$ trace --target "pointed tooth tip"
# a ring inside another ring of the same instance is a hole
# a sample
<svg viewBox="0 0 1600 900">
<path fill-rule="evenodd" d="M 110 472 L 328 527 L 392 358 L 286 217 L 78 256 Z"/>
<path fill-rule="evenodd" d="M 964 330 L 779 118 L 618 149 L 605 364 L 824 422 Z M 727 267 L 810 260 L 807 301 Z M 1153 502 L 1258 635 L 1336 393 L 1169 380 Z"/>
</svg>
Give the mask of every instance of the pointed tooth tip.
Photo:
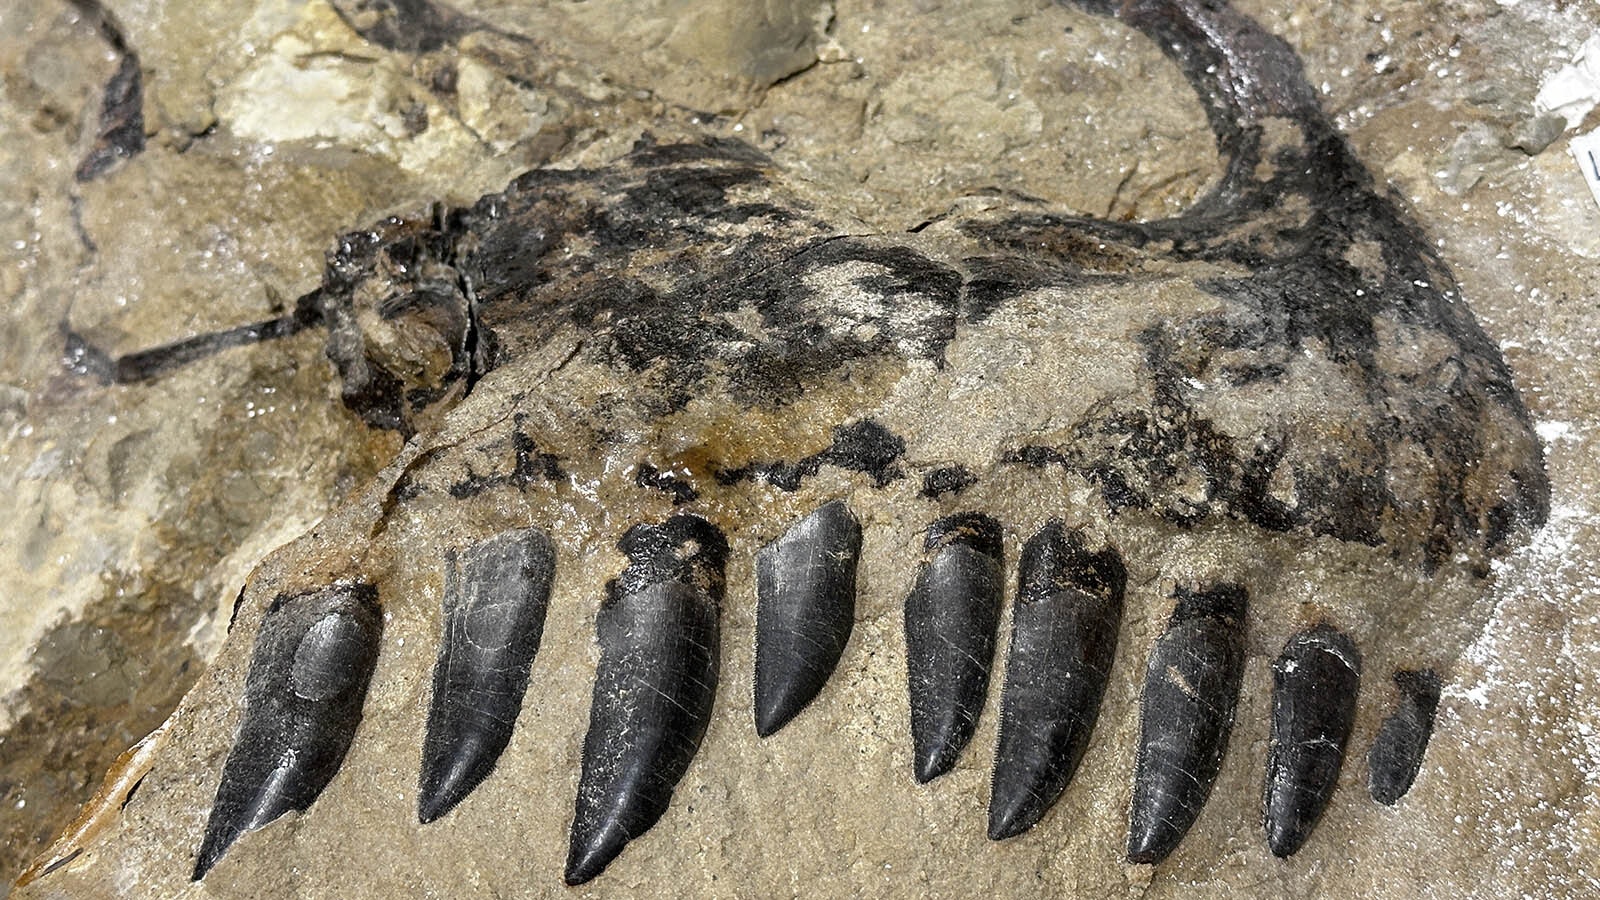
<svg viewBox="0 0 1600 900">
<path fill-rule="evenodd" d="M 764 739 L 772 736 L 784 727 L 797 713 L 798 709 L 790 709 L 791 704 L 769 698 L 758 698 L 755 710 L 755 726 L 758 737 Z"/>
<path fill-rule="evenodd" d="M 915 778 L 919 784 L 926 784 L 947 772 L 951 767 L 955 758 L 954 754 L 946 754 L 942 752 L 942 748 L 934 747 L 919 754 L 915 764 Z"/>
<path fill-rule="evenodd" d="M 425 791 L 419 795 L 418 806 L 418 823 L 424 825 L 430 824 L 452 810 L 460 798 L 450 797 L 447 791 L 442 786 L 431 791 Z"/>
<path fill-rule="evenodd" d="M 221 853 L 209 853 L 207 848 L 203 848 L 198 857 L 191 878 L 192 882 L 200 882 L 213 866 L 219 857 Z"/>
<path fill-rule="evenodd" d="M 1031 829 L 1038 822 L 1038 818 L 1031 818 L 1024 812 L 1022 804 L 1014 801 L 1004 802 L 991 800 L 987 837 L 991 841 L 1000 841 L 1015 837 Z"/>
<path fill-rule="evenodd" d="M 1270 852 L 1277 858 L 1286 859 L 1296 853 L 1303 845 L 1309 834 L 1307 830 L 1294 827 L 1293 823 L 1285 822 L 1272 822 L 1267 825 L 1267 841 Z"/>
<path fill-rule="evenodd" d="M 565 883 L 569 886 L 577 886 L 587 883 L 600 875 L 621 852 L 628 842 L 627 836 L 613 829 L 606 829 L 592 836 L 585 846 L 580 846 L 575 835 L 569 854 L 563 877 Z"/>
<path fill-rule="evenodd" d="M 425 745 L 425 756 L 419 781 L 418 814 L 419 823 L 428 824 L 446 815 L 469 796 L 490 774 L 501 750 L 489 745 L 484 734 L 478 729 L 468 729 L 449 744 Z"/>
<path fill-rule="evenodd" d="M 1141 865 L 1154 865 L 1163 861 L 1175 847 L 1177 842 L 1170 839 L 1169 835 L 1162 834 L 1159 829 L 1150 829 L 1142 832 L 1130 832 L 1126 858 L 1129 863 Z"/>
</svg>

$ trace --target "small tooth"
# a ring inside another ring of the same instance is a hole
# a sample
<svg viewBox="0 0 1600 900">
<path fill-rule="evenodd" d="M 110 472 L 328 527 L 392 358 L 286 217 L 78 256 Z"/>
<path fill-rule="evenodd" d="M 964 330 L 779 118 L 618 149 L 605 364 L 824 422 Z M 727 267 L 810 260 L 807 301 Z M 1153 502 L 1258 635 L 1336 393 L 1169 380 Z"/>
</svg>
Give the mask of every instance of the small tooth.
<svg viewBox="0 0 1600 900">
<path fill-rule="evenodd" d="M 1318 625 L 1291 638 L 1274 666 L 1272 730 L 1263 800 L 1264 829 L 1272 854 L 1284 859 L 1299 850 L 1320 818 L 1335 787 L 1355 715 L 1361 663 L 1358 650 L 1347 636 L 1329 625 Z"/>
<path fill-rule="evenodd" d="M 454 557 L 449 560 L 444 605 L 444 630 L 433 678 L 433 690 L 419 776 L 418 820 L 425 825 L 450 811 L 488 776 L 509 741 L 529 681 L 531 665 L 541 641 L 554 567 L 554 550 L 549 538 L 537 528 L 505 532 L 481 542 L 464 552 L 459 571 Z"/>
<path fill-rule="evenodd" d="M 226 761 L 192 877 L 201 879 L 241 835 L 269 824 L 287 811 L 308 809 L 338 770 L 361 719 L 364 700 L 378 651 L 382 625 L 375 588 L 364 585 L 337 585 L 300 595 L 276 597 L 257 635 L 245 688 L 245 708 L 235 744 Z"/>
<path fill-rule="evenodd" d="M 961 513 L 940 520 L 930 527 L 924 549 L 935 556 L 924 566 L 905 604 L 908 675 L 916 779 L 924 784 L 950 768 L 972 736 L 986 695 L 998 624 L 1002 587 L 1001 528 L 993 518 L 977 513 Z"/>
<path fill-rule="evenodd" d="M 678 514 L 660 525 L 640 525 L 629 530 L 619 545 L 630 560 L 623 573 L 609 585 L 596 624 L 601 651 L 583 757 L 565 878 L 567 885 L 581 884 L 599 875 L 630 841 L 652 827 L 668 808 L 674 788 L 687 769 L 709 724 L 719 665 L 719 609 L 723 595 L 727 542 L 716 528 L 698 517 Z"/>
<path fill-rule="evenodd" d="M 757 554 L 757 609 L 754 710 L 758 736 L 771 736 L 809 704 L 833 672 L 848 641 L 854 622 L 857 562 L 861 545 L 861 527 L 844 502 L 834 501 L 823 505 Z"/>
<path fill-rule="evenodd" d="M 1151 650 L 1142 700 L 1141 728 L 1130 817 L 1128 861 L 1147 864 L 1159 863 L 1179 844 L 1209 797 L 1227 745 L 1244 668 L 1247 593 L 1240 585 L 1222 584 L 1198 593 L 1179 588 L 1175 595 L 1178 601 L 1165 632 Z"/>
<path fill-rule="evenodd" d="M 994 841 L 1014 836 L 1034 826 L 1062 794 L 1080 763 L 1096 720 L 1113 659 L 1123 607 L 1125 571 L 1118 553 L 1110 547 L 1096 554 L 1086 550 L 1080 533 L 1065 533 L 1061 522 L 1050 522 L 1023 546 L 1004 687 L 987 834 Z"/>
<path fill-rule="evenodd" d="M 1385 805 L 1394 805 L 1410 788 L 1419 770 L 1433 729 L 1436 710 L 1440 699 L 1441 681 L 1433 670 L 1399 670 L 1392 677 L 1400 695 L 1397 708 L 1383 723 L 1368 756 L 1369 774 L 1369 791 L 1374 800 Z"/>
</svg>

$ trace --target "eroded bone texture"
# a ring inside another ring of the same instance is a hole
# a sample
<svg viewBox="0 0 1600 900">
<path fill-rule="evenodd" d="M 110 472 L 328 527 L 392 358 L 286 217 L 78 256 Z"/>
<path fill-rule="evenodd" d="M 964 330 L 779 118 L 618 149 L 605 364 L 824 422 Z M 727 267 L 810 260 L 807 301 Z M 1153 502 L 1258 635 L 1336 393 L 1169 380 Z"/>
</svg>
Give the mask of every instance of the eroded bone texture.
<svg viewBox="0 0 1600 900">
<path fill-rule="evenodd" d="M 450 846 L 453 884 L 512 894 L 540 876 L 482 835 L 511 827 L 549 877 L 572 800 L 566 879 L 580 884 L 612 864 L 736 879 L 757 838 L 714 817 L 773 785 L 748 772 L 696 783 L 691 852 L 662 829 L 616 860 L 666 813 L 716 715 L 735 715 L 747 740 L 749 710 L 717 703 L 724 578 L 757 603 L 728 617 L 755 632 L 755 660 L 729 655 L 755 682 L 757 729 L 768 735 L 812 701 L 856 633 L 873 633 L 839 728 L 855 741 L 840 782 L 821 766 L 804 773 L 840 796 L 905 763 L 957 790 L 920 792 L 924 826 L 957 843 L 960 812 L 933 805 L 983 790 L 957 762 L 982 717 L 1002 604 L 1007 523 L 1026 537 L 995 762 L 990 833 L 1016 835 L 1061 801 L 1091 733 L 1136 755 L 1126 856 L 1159 863 L 1182 841 L 1217 783 L 1251 646 L 1280 661 L 1266 817 L 1274 852 L 1304 842 L 1337 772 L 1358 655 L 1380 672 L 1449 664 L 1483 623 L 1487 565 L 1549 512 L 1540 448 L 1496 345 L 1475 324 L 1433 246 L 1355 158 L 1284 43 L 1220 2 L 1078 3 L 1141 29 L 1199 91 L 1223 161 L 1214 185 L 1184 214 L 1142 222 L 1085 218 L 1058 203 L 976 188 L 924 222 L 867 228 L 842 198 L 863 188 L 784 158 L 782 136 L 755 143 L 627 91 L 586 95 L 550 78 L 548 102 L 572 113 L 544 135 L 567 153 L 473 203 L 388 218 L 337 240 L 321 283 L 264 336 L 326 331 L 324 370 L 368 440 L 399 455 L 313 531 L 264 562 L 244 593 L 260 636 L 241 630 L 175 726 L 184 743 L 230 753 L 196 872 L 201 875 L 241 832 L 310 802 L 370 726 L 358 801 L 332 790 L 293 833 L 238 842 L 206 890 L 250 864 L 370 885 Z M 418 3 L 366 36 L 438 76 L 439 97 L 474 87 L 453 53 L 544 59 L 491 26 Z M 130 806 L 149 860 L 191 852 L 200 774 L 167 755 Z M 1376 798 L 1396 798 L 1417 772 L 1439 683 L 1410 675 L 1370 757 Z M 376 825 L 367 850 L 386 864 L 354 875 L 305 848 L 342 842 L 346 814 Z M 549 590 L 553 683 L 527 687 L 543 592 Z M 436 654 L 438 560 L 480 534 L 501 535 L 464 552 L 446 588 L 445 640 Z M 377 591 L 394 623 L 366 725 L 356 729 L 378 639 Z M 492 769 L 516 768 L 515 793 L 477 794 L 431 825 Z M 502 753 L 526 691 L 537 691 L 536 736 Z M 189 362 L 198 343 L 143 356 L 132 381 Z M 809 822 L 850 853 L 864 826 L 819 812 Z M 1262 759 L 1225 801 L 1254 809 Z M 449 24 L 426 42 L 394 39 L 410 20 Z M 982 853 L 1023 855 L 1032 836 L 993 848 L 968 810 Z M 1105 766 L 1086 806 L 1127 792 Z M 793 741 L 749 742 L 796 772 Z M 649 127 L 607 129 L 609 115 L 650 115 Z M 1313 613 L 1293 584 L 1327 582 Z M 909 688 L 867 696 L 903 665 Z M 779 817 L 799 778 L 761 808 Z M 245 702 L 238 736 L 217 724 Z M 433 698 L 426 738 L 416 711 Z M 1261 711 L 1268 684 L 1247 687 Z"/>
</svg>

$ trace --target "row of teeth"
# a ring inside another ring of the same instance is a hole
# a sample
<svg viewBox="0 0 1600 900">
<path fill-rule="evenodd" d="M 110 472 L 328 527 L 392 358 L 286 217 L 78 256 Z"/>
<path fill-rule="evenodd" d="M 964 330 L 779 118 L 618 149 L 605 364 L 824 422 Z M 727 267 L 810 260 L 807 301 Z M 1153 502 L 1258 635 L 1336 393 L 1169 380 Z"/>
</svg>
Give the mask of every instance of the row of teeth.
<svg viewBox="0 0 1600 900">
<path fill-rule="evenodd" d="M 660 524 L 637 524 L 619 542 L 630 563 L 608 586 L 597 620 L 599 658 L 565 877 L 573 885 L 591 880 L 665 812 L 707 729 L 717 682 L 727 540 L 715 526 L 694 515 L 676 515 Z M 275 599 L 261 626 L 247 678 L 244 721 L 226 763 L 194 872 L 200 879 L 241 835 L 312 803 L 339 768 L 358 726 L 383 627 L 376 589 L 369 585 L 341 584 Z M 989 812 L 988 837 L 1001 841 L 1036 825 L 1065 790 L 1084 754 L 1101 705 L 1123 613 L 1125 570 L 1114 547 L 1090 552 L 1080 534 L 1052 521 L 1029 539 L 1022 549 Z M 553 543 L 542 530 L 531 528 L 501 533 L 449 558 L 441 642 L 422 756 L 417 817 L 424 825 L 450 812 L 488 776 L 511 737 L 541 638 L 555 567 Z M 1235 583 L 1177 590 L 1175 610 L 1149 653 L 1126 856 L 1132 863 L 1158 863 L 1175 849 L 1209 797 L 1228 742 L 1244 668 L 1247 591 Z M 925 563 L 904 606 L 915 777 L 925 783 L 950 769 L 971 738 L 987 691 L 1003 595 L 1001 527 L 986 514 L 962 513 L 938 520 L 927 530 Z M 833 672 L 853 628 L 861 524 L 841 500 L 820 507 L 758 553 L 755 724 L 760 737 L 773 735 L 811 702 Z M 1321 623 L 1292 636 L 1274 666 L 1272 737 L 1264 788 L 1263 822 L 1270 851 L 1286 858 L 1307 840 L 1337 781 L 1355 712 L 1361 657 L 1347 635 Z M 1382 726 L 1369 755 L 1369 789 L 1375 800 L 1392 805 L 1408 789 L 1420 766 L 1439 696 L 1438 677 L 1424 671 L 1396 674 L 1401 704 Z"/>
</svg>

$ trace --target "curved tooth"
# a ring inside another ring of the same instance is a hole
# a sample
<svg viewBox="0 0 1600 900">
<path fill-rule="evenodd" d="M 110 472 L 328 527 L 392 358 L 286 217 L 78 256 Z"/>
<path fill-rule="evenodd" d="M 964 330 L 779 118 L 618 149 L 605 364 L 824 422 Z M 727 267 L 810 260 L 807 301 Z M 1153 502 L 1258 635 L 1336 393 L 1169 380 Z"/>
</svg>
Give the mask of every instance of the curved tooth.
<svg viewBox="0 0 1600 900">
<path fill-rule="evenodd" d="M 1274 666 L 1272 730 L 1263 800 L 1263 825 L 1271 852 L 1282 859 L 1293 854 L 1302 846 L 1321 816 L 1336 785 L 1345 749 L 1354 722 L 1361 664 L 1360 654 L 1350 638 L 1329 625 L 1318 625 L 1291 638 Z"/>
<path fill-rule="evenodd" d="M 573 886 L 599 875 L 629 841 L 650 829 L 668 808 L 674 788 L 687 769 L 709 724 L 719 665 L 719 610 L 723 595 L 727 542 L 716 528 L 697 516 L 677 515 L 660 525 L 637 525 L 618 544 L 631 562 L 610 585 L 598 616 L 597 631 L 601 649 L 564 880 Z"/>
<path fill-rule="evenodd" d="M 1114 655 L 1122 613 L 1126 574 L 1119 555 L 1111 546 L 1095 554 L 1086 550 L 1080 533 L 1067 534 L 1059 521 L 1050 522 L 1027 542 L 1022 552 L 1012 634 L 1002 698 L 1001 717 L 989 812 L 988 837 L 994 841 L 1014 836 L 1034 826 L 1061 795 L 1080 764 L 1099 711 Z"/>
<path fill-rule="evenodd" d="M 848 641 L 854 622 L 857 565 L 862 540 L 860 523 L 842 501 L 829 502 L 813 512 L 757 554 L 757 620 L 756 629 L 754 711 L 757 734 L 763 738 L 774 734 L 811 702 L 833 672 Z"/>
<path fill-rule="evenodd" d="M 1222 584 L 1197 593 L 1179 587 L 1177 603 L 1166 630 L 1151 651 L 1142 700 L 1140 736 L 1130 817 L 1128 861 L 1151 864 L 1161 861 L 1177 846 L 1204 806 L 1219 771 L 1231 728 L 1244 666 L 1247 593 L 1240 585 Z"/>
<path fill-rule="evenodd" d="M 378 653 L 382 622 L 375 588 L 364 584 L 336 585 L 303 594 L 276 597 L 265 616 L 256 640 L 245 688 L 245 708 L 237 739 L 226 761 L 193 874 L 195 880 L 202 878 L 240 836 L 268 824 L 289 810 L 307 810 L 338 770 L 361 719 L 366 692 Z"/>
<path fill-rule="evenodd" d="M 1368 756 L 1369 772 L 1369 791 L 1374 801 L 1393 806 L 1410 788 L 1419 770 L 1433 729 L 1436 710 L 1440 699 L 1441 683 L 1436 672 L 1425 670 L 1400 670 L 1392 677 L 1400 695 L 1397 708 L 1383 723 Z"/>
<path fill-rule="evenodd" d="M 972 736 L 986 696 L 998 622 L 1002 587 L 1002 538 L 999 523 L 980 513 L 961 513 L 935 522 L 929 529 L 924 549 L 935 554 L 923 568 L 905 604 L 908 675 L 916 779 L 923 784 L 950 769 Z"/>
<path fill-rule="evenodd" d="M 464 553 L 459 568 L 453 555 L 449 561 L 444 602 L 444 631 L 434 672 L 433 690 L 419 776 L 418 819 L 425 825 L 450 811 L 488 776 L 509 741 L 529 681 L 531 665 L 541 641 L 555 563 L 552 541 L 538 528 L 505 532 L 476 544 Z"/>
</svg>

